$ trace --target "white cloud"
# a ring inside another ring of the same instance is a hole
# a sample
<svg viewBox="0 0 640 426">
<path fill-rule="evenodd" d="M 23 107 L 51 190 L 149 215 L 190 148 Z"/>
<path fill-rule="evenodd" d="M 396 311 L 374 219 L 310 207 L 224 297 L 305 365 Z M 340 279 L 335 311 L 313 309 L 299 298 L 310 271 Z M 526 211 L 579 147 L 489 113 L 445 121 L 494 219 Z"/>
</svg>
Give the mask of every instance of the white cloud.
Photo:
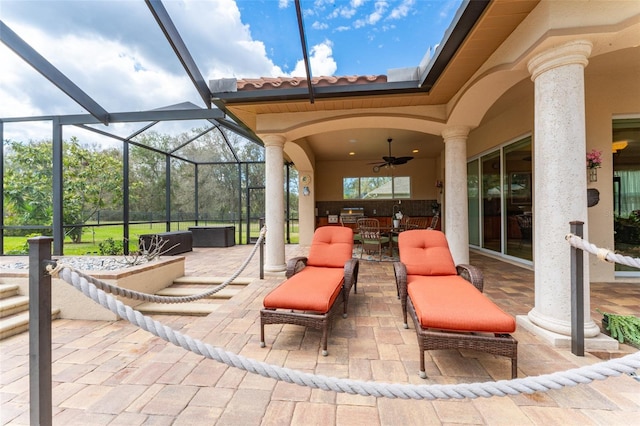
<svg viewBox="0 0 640 426">
<path fill-rule="evenodd" d="M 333 75 L 337 69 L 337 65 L 332 55 L 332 44 L 329 40 L 325 40 L 324 42 L 314 46 L 310 49 L 309 56 L 309 61 L 311 69 L 311 73 L 312 77 L 327 76 Z M 295 69 L 290 74 L 291 77 L 306 77 L 306 72 L 304 62 L 305 61 L 301 60 L 297 62 Z"/>
<path fill-rule="evenodd" d="M 401 19 L 406 17 L 412 8 L 416 0 L 403 0 L 401 4 L 393 9 L 390 13 L 388 17 L 390 19 Z"/>
<path fill-rule="evenodd" d="M 311 26 L 313 29 L 318 30 L 324 30 L 328 28 L 328 24 L 319 22 L 320 21 L 314 21 Z"/>
</svg>

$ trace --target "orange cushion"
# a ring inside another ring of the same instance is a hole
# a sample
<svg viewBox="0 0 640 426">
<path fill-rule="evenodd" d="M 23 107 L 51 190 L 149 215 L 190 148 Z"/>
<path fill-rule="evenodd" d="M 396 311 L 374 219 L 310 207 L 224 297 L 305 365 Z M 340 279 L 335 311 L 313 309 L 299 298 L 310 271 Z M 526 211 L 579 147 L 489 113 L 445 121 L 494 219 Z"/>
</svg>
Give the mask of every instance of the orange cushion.
<svg viewBox="0 0 640 426">
<path fill-rule="evenodd" d="M 408 286 L 408 292 L 422 327 L 455 331 L 472 332 L 510 333 L 514 331 L 516 327 L 514 318 L 506 313 L 465 279 L 459 276 L 438 276 L 434 277 L 413 277 Z"/>
<path fill-rule="evenodd" d="M 282 309 L 289 309 L 325 313 L 329 311 L 341 289 L 344 277 L 344 268 L 322 268 L 310 266 L 306 267 L 282 283 L 268 294 L 264 299 L 263 303 L 265 308 Z"/>
<path fill-rule="evenodd" d="M 347 260 L 352 259 L 353 241 L 353 231 L 350 227 L 330 226 L 316 228 L 309 252 L 307 265 L 313 266 L 335 268 L 339 268 L 343 269 Z"/>
<path fill-rule="evenodd" d="M 400 261 L 405 264 L 407 270 L 407 274 L 416 275 L 456 275 L 457 273 L 455 265 L 449 249 L 445 235 L 441 231 L 433 230 L 409 230 L 399 234 L 398 239 L 398 244 L 400 256 Z"/>
</svg>

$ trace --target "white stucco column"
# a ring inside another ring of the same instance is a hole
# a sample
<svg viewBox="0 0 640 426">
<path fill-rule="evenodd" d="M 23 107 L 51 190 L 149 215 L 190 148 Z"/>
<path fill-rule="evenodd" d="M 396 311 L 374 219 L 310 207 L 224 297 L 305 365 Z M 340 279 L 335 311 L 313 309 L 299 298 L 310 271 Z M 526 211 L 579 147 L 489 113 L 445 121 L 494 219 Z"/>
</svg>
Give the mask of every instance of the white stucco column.
<svg viewBox="0 0 640 426">
<path fill-rule="evenodd" d="M 445 145 L 444 209 L 444 229 L 455 264 L 469 263 L 468 207 L 467 192 L 467 155 L 466 145 L 470 127 L 461 125 L 447 127 L 442 133 Z"/>
<path fill-rule="evenodd" d="M 570 232 L 570 222 L 575 220 L 585 222 L 585 238 L 587 238 L 587 208 L 585 104 L 584 71 L 592 46 L 589 41 L 573 41 L 542 52 L 529 61 L 528 68 L 534 82 L 535 121 L 534 126 L 534 234 L 535 302 L 534 307 L 528 314 L 528 320 L 542 329 L 567 336 L 571 336 L 571 277 L 570 246 L 565 240 L 566 234 Z M 599 329 L 590 318 L 590 299 L 588 261 L 585 255 L 585 286 L 584 337 L 593 337 L 599 335 Z"/>
<path fill-rule="evenodd" d="M 265 174 L 266 180 L 265 223 L 267 229 L 265 249 L 265 272 L 281 272 L 286 270 L 284 239 L 284 162 L 283 148 L 285 141 L 285 137 L 281 135 L 267 135 L 262 138 L 265 146 Z"/>
</svg>

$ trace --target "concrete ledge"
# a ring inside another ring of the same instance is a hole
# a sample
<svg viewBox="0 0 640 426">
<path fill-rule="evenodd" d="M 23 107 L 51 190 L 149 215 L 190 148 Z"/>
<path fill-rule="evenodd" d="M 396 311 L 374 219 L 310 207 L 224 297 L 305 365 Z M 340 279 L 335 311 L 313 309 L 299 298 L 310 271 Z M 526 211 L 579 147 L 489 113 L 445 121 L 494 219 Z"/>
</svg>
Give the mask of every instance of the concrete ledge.
<svg viewBox="0 0 640 426">
<path fill-rule="evenodd" d="M 162 257 L 158 260 L 136 266 L 113 271 L 85 271 L 86 274 L 104 282 L 124 288 L 150 294 L 154 294 L 158 291 L 171 285 L 175 279 L 184 275 L 185 258 L 181 256 L 176 257 Z M 99 320 L 117 320 L 118 316 L 86 296 L 69 284 L 58 278 L 53 278 L 52 283 L 52 307 L 60 309 L 59 318 L 68 319 Z M 28 296 L 29 291 L 28 278 L 28 270 L 9 270 L 0 273 L 0 281 L 4 284 L 15 284 L 19 286 L 21 295 Z M 134 307 L 142 302 L 118 297 L 120 301 L 127 305 Z"/>
<path fill-rule="evenodd" d="M 190 276 L 185 276 L 174 279 L 174 284 L 182 284 L 205 285 L 211 285 L 220 284 L 226 281 L 230 277 L 212 277 Z M 237 277 L 230 283 L 233 285 L 247 285 L 254 281 L 254 278 L 246 277 Z"/>
<path fill-rule="evenodd" d="M 554 347 L 558 348 L 571 349 L 571 336 L 562 335 L 542 328 L 532 323 L 526 315 L 520 315 L 516 317 L 517 325 L 538 336 L 549 343 Z M 602 350 L 609 351 L 615 351 L 619 350 L 619 342 L 607 335 L 600 333 L 598 336 L 584 339 L 584 345 L 585 351 L 598 351 Z"/>
<path fill-rule="evenodd" d="M 182 304 L 166 304 L 147 302 L 136 307 L 136 310 L 147 315 L 158 314 L 183 315 L 190 316 L 206 316 L 218 309 L 221 305 L 217 304 L 188 303 Z"/>
</svg>

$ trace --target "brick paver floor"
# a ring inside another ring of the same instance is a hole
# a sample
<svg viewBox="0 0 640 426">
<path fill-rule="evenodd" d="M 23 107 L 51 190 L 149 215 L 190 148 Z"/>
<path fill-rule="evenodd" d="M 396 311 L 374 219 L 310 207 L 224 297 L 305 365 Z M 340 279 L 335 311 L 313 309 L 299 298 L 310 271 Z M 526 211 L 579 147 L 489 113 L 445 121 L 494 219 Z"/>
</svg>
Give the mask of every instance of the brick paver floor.
<svg viewBox="0 0 640 426">
<path fill-rule="evenodd" d="M 640 423 L 640 382 L 627 374 L 583 385 L 544 392 L 501 397 L 434 401 L 379 398 L 318 390 L 265 378 L 188 352 L 123 321 L 56 320 L 53 324 L 53 424 L 59 425 L 378 425 L 476 424 L 497 425 L 631 425 Z M 414 328 L 404 329 L 390 262 L 361 262 L 357 293 L 350 296 L 348 318 L 335 317 L 329 340 L 329 356 L 320 356 L 320 332 L 289 325 L 266 326 L 266 348 L 260 348 L 259 310 L 264 295 L 278 284 L 284 277 L 259 278 L 258 255 L 241 275 L 257 279 L 208 317 L 153 316 L 162 323 L 207 343 L 256 360 L 297 370 L 336 377 L 404 384 L 449 384 L 493 381 L 511 378 L 509 360 L 471 351 L 432 351 L 426 355 L 428 380 L 418 378 L 419 355 Z M 0 341 L 0 419 L 3 425 L 29 425 L 28 334 L 23 334 Z M 533 307 L 533 271 L 473 252 L 470 262 L 484 269 L 486 294 L 513 315 L 524 315 Z M 617 353 L 590 353 L 578 358 L 566 349 L 556 349 L 520 327 L 514 334 L 519 343 L 518 375 L 522 378 L 593 364 L 605 358 L 637 351 L 624 344 Z M 252 247 L 239 247 L 198 249 L 186 254 L 186 275 L 229 276 L 244 260 Z M 612 284 L 592 284 L 593 319 L 599 324 L 601 316 L 594 311 L 598 306 L 640 315 L 640 283 L 617 282 Z M 292 244 L 286 248 L 287 258 L 304 253 L 304 248 Z"/>
</svg>

